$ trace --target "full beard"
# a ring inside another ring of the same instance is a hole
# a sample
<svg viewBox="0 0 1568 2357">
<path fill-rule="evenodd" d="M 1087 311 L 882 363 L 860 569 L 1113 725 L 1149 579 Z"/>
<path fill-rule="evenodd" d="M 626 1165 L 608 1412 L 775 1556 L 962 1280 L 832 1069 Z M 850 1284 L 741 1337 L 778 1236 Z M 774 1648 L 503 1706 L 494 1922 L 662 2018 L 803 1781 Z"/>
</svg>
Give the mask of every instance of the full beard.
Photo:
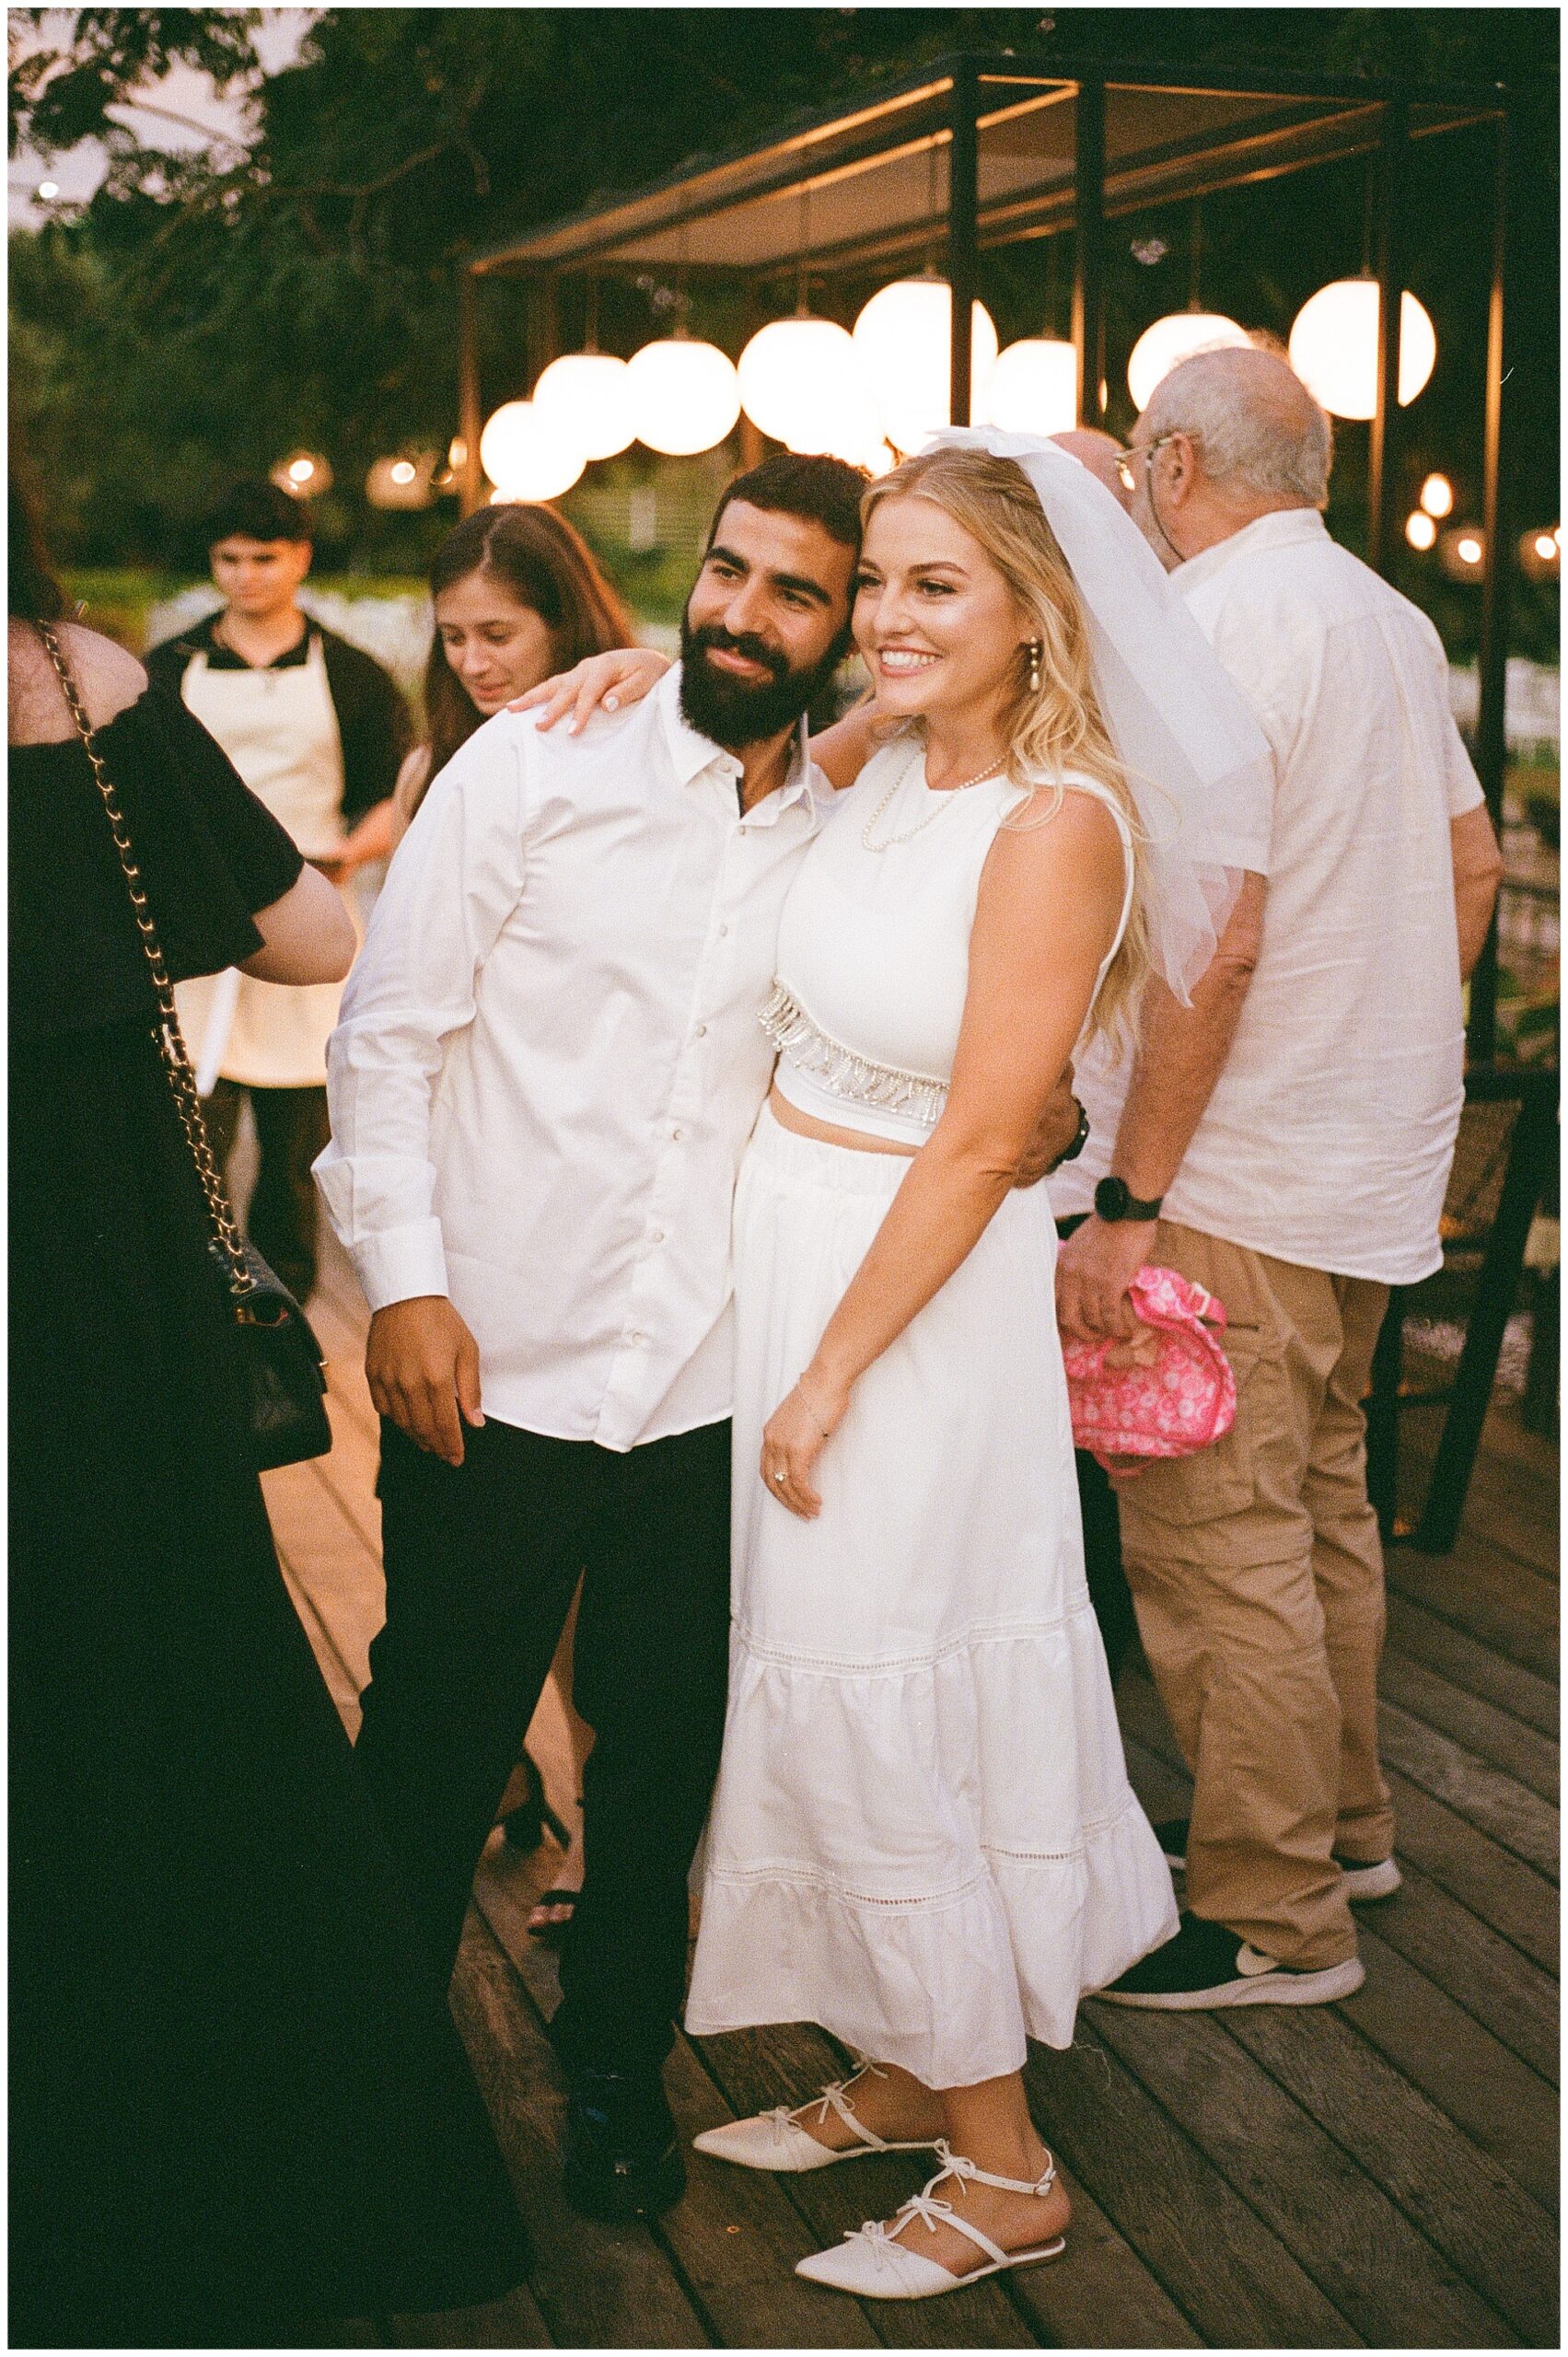
<svg viewBox="0 0 1568 2357">
<path fill-rule="evenodd" d="M 838 650 L 807 670 L 796 670 L 762 644 L 745 634 L 738 639 L 715 624 L 693 627 L 683 616 L 681 636 L 682 668 L 679 701 L 683 716 L 697 732 L 731 751 L 781 734 L 797 723 L 836 668 Z M 772 677 L 753 684 L 715 671 L 706 658 L 706 650 L 717 646 L 764 665 Z"/>
</svg>

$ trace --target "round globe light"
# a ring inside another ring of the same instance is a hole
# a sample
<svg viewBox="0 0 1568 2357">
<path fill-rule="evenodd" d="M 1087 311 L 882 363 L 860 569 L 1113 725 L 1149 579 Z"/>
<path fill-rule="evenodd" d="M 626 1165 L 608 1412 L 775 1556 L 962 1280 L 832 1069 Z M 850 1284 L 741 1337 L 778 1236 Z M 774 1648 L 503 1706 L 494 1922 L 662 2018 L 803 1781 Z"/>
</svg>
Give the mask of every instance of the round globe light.
<svg viewBox="0 0 1568 2357">
<path fill-rule="evenodd" d="M 613 355 L 586 352 L 560 356 L 542 371 L 531 398 L 540 416 L 556 425 L 567 441 L 575 443 L 590 460 L 604 459 L 625 450 L 636 436 L 628 365 Z"/>
<path fill-rule="evenodd" d="M 1380 289 L 1375 278 L 1339 280 L 1318 290 L 1302 308 L 1291 331 L 1288 348 L 1291 365 L 1325 409 L 1344 419 L 1370 419 L 1375 413 Z M 1401 299 L 1399 399 L 1401 407 L 1412 402 L 1430 378 L 1436 356 L 1436 339 L 1431 318 L 1413 295 L 1406 290 Z"/>
<path fill-rule="evenodd" d="M 852 338 L 840 325 L 823 319 L 799 316 L 770 322 L 751 337 L 738 364 L 741 405 L 761 431 L 793 449 L 811 454 L 832 448 L 864 417 L 869 428 L 875 426 L 875 415 Z"/>
<path fill-rule="evenodd" d="M 930 275 L 891 283 L 871 297 L 857 318 L 853 336 L 889 442 L 903 453 L 912 451 L 950 423 L 951 288 L 944 279 Z M 981 389 L 998 354 L 998 337 L 988 311 L 976 300 L 971 312 L 971 415 L 978 410 Z"/>
<path fill-rule="evenodd" d="M 1548 528 L 1539 528 L 1522 535 L 1518 544 L 1519 561 L 1527 577 L 1534 581 L 1552 580 L 1558 577 L 1560 567 L 1560 539 Z"/>
<path fill-rule="evenodd" d="M 1430 513 L 1419 508 L 1408 517 L 1405 530 L 1409 545 L 1419 552 L 1430 551 L 1435 543 L 1438 529 Z"/>
<path fill-rule="evenodd" d="M 330 491 L 333 481 L 332 470 L 325 458 L 304 449 L 290 454 L 272 469 L 270 480 L 291 495 L 302 499 L 314 498 Z"/>
<path fill-rule="evenodd" d="M 740 412 L 740 392 L 737 370 L 726 354 L 712 343 L 686 337 L 677 337 L 647 344 L 629 362 L 629 384 L 636 436 L 648 447 L 667 455 L 691 455 L 714 447 L 730 433 Z"/>
<path fill-rule="evenodd" d="M 978 411 L 979 421 L 1006 431 L 1049 435 L 1072 429 L 1076 422 L 1076 354 L 1074 344 L 1057 340 L 1034 338 L 1018 341 L 1002 351 L 985 377 Z"/>
<path fill-rule="evenodd" d="M 1249 346 L 1250 339 L 1238 323 L 1223 315 L 1191 310 L 1166 316 L 1144 331 L 1133 346 L 1128 364 L 1127 379 L 1132 401 L 1141 413 L 1156 387 L 1174 367 L 1201 350 Z"/>
<path fill-rule="evenodd" d="M 502 405 L 486 423 L 480 439 L 480 458 L 484 472 L 505 501 L 548 501 L 569 490 L 581 475 L 587 459 L 580 445 L 564 436 L 555 422 L 541 416 L 530 401 L 516 401 Z"/>
<path fill-rule="evenodd" d="M 1441 520 L 1451 513 L 1454 504 L 1454 491 L 1450 481 L 1440 472 L 1433 472 L 1423 481 L 1419 496 L 1421 506 L 1429 517 Z"/>
<path fill-rule="evenodd" d="M 384 510 L 420 510 L 432 505 L 436 494 L 435 477 L 437 462 L 436 453 L 424 452 L 416 457 L 385 457 L 375 461 L 366 478 L 365 493 L 369 505 Z"/>
</svg>

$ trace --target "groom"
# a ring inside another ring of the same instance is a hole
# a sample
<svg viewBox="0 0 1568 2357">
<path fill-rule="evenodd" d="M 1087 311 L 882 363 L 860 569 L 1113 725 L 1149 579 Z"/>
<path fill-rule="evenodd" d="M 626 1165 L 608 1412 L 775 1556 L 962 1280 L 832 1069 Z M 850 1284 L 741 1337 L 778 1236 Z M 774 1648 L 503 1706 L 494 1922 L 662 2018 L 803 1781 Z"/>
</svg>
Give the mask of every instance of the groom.
<svg viewBox="0 0 1568 2357">
<path fill-rule="evenodd" d="M 776 456 L 729 485 L 682 622 L 682 659 L 644 702 L 571 737 L 504 712 L 473 735 L 437 779 L 391 866 L 329 1052 L 332 1139 L 316 1175 L 373 1310 L 366 1366 L 381 1427 L 387 1623 L 373 1645 L 358 1757 L 415 1885 L 443 1980 L 454 1962 L 473 1873 L 582 1573 L 574 1699 L 597 1736 L 584 1780 L 587 1875 L 565 1940 L 552 2040 L 570 2077 L 566 2190 L 579 2208 L 610 2219 L 658 2211 L 679 2194 L 684 2176 L 659 2073 L 685 1987 L 689 1868 L 715 1777 L 725 1713 L 728 1638 L 731 1199 L 741 1155 L 768 1087 L 772 1053 L 755 1018 L 770 989 L 779 910 L 831 795 L 807 754 L 802 716 L 846 652 L 864 478 L 833 459 Z M 1076 1117 L 1063 1094 L 1046 1149 L 1069 1143 Z"/>
</svg>

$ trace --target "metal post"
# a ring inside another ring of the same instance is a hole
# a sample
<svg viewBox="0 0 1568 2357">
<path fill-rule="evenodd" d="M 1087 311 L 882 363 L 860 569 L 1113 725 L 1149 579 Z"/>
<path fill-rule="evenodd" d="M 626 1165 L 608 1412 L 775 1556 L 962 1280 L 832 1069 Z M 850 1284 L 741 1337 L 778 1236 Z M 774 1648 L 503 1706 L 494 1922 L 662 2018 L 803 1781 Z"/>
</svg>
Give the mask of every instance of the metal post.
<svg viewBox="0 0 1568 2357">
<path fill-rule="evenodd" d="M 459 472 L 460 505 L 465 517 L 476 511 L 482 502 L 482 480 L 479 447 L 482 418 L 476 304 L 477 289 L 473 273 L 466 263 L 459 263 L 458 280 L 459 317 L 459 431 L 464 446 L 464 460 Z"/>
<path fill-rule="evenodd" d="M 528 279 L 527 310 L 527 392 L 529 396 L 545 367 L 559 354 L 559 336 L 555 280 L 552 273 L 540 273 Z"/>
<path fill-rule="evenodd" d="M 961 58 L 955 66 L 951 97 L 947 220 L 947 264 L 952 303 L 950 349 L 950 421 L 956 426 L 967 426 L 971 423 L 972 307 L 977 296 L 978 180 L 978 81 L 973 63 Z"/>
<path fill-rule="evenodd" d="M 1104 407 L 1101 393 L 1105 371 L 1104 267 L 1105 95 L 1103 81 L 1082 81 L 1078 86 L 1075 105 L 1075 250 L 1073 308 L 1073 336 L 1077 356 L 1077 415 L 1080 427 L 1103 427 Z"/>
<path fill-rule="evenodd" d="M 1501 834 L 1506 757 L 1505 712 L 1510 551 L 1503 478 L 1504 389 L 1506 378 L 1506 287 L 1509 226 L 1509 117 L 1504 113 L 1496 124 L 1493 224 L 1493 272 L 1489 315 L 1483 470 L 1483 576 L 1475 760 L 1493 822 Z M 1491 1062 L 1496 1046 L 1497 934 L 1495 919 L 1469 986 L 1469 1052 L 1473 1064 Z"/>
<path fill-rule="evenodd" d="M 1400 482 L 1398 457 L 1400 413 L 1398 392 L 1404 282 L 1404 196 L 1409 148 L 1409 105 L 1403 97 L 1390 100 L 1383 109 L 1377 169 L 1376 253 L 1379 296 L 1376 404 L 1369 439 L 1367 562 L 1376 572 L 1388 573 L 1394 549 Z"/>
</svg>

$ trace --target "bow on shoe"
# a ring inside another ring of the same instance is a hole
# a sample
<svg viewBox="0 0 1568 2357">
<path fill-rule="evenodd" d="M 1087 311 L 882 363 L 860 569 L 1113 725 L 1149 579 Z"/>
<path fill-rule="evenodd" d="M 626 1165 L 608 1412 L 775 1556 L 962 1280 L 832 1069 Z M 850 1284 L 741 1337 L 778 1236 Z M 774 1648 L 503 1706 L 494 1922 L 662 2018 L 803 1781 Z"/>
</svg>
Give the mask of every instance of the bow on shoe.
<svg viewBox="0 0 1568 2357">
<path fill-rule="evenodd" d="M 809 2105 L 792 2107 L 785 2106 L 773 2107 L 764 2117 L 784 2125 L 798 2124 L 798 2112 L 817 2106 L 817 2126 L 824 2126 L 830 2109 L 858 2136 L 879 2148 L 883 2142 L 856 2118 L 848 2101 L 848 2082 L 831 2082 L 823 2088 L 819 2100 L 813 2096 Z M 860 2066 L 855 2075 L 870 2075 L 885 2078 L 887 2073 L 867 2063 Z"/>
</svg>

